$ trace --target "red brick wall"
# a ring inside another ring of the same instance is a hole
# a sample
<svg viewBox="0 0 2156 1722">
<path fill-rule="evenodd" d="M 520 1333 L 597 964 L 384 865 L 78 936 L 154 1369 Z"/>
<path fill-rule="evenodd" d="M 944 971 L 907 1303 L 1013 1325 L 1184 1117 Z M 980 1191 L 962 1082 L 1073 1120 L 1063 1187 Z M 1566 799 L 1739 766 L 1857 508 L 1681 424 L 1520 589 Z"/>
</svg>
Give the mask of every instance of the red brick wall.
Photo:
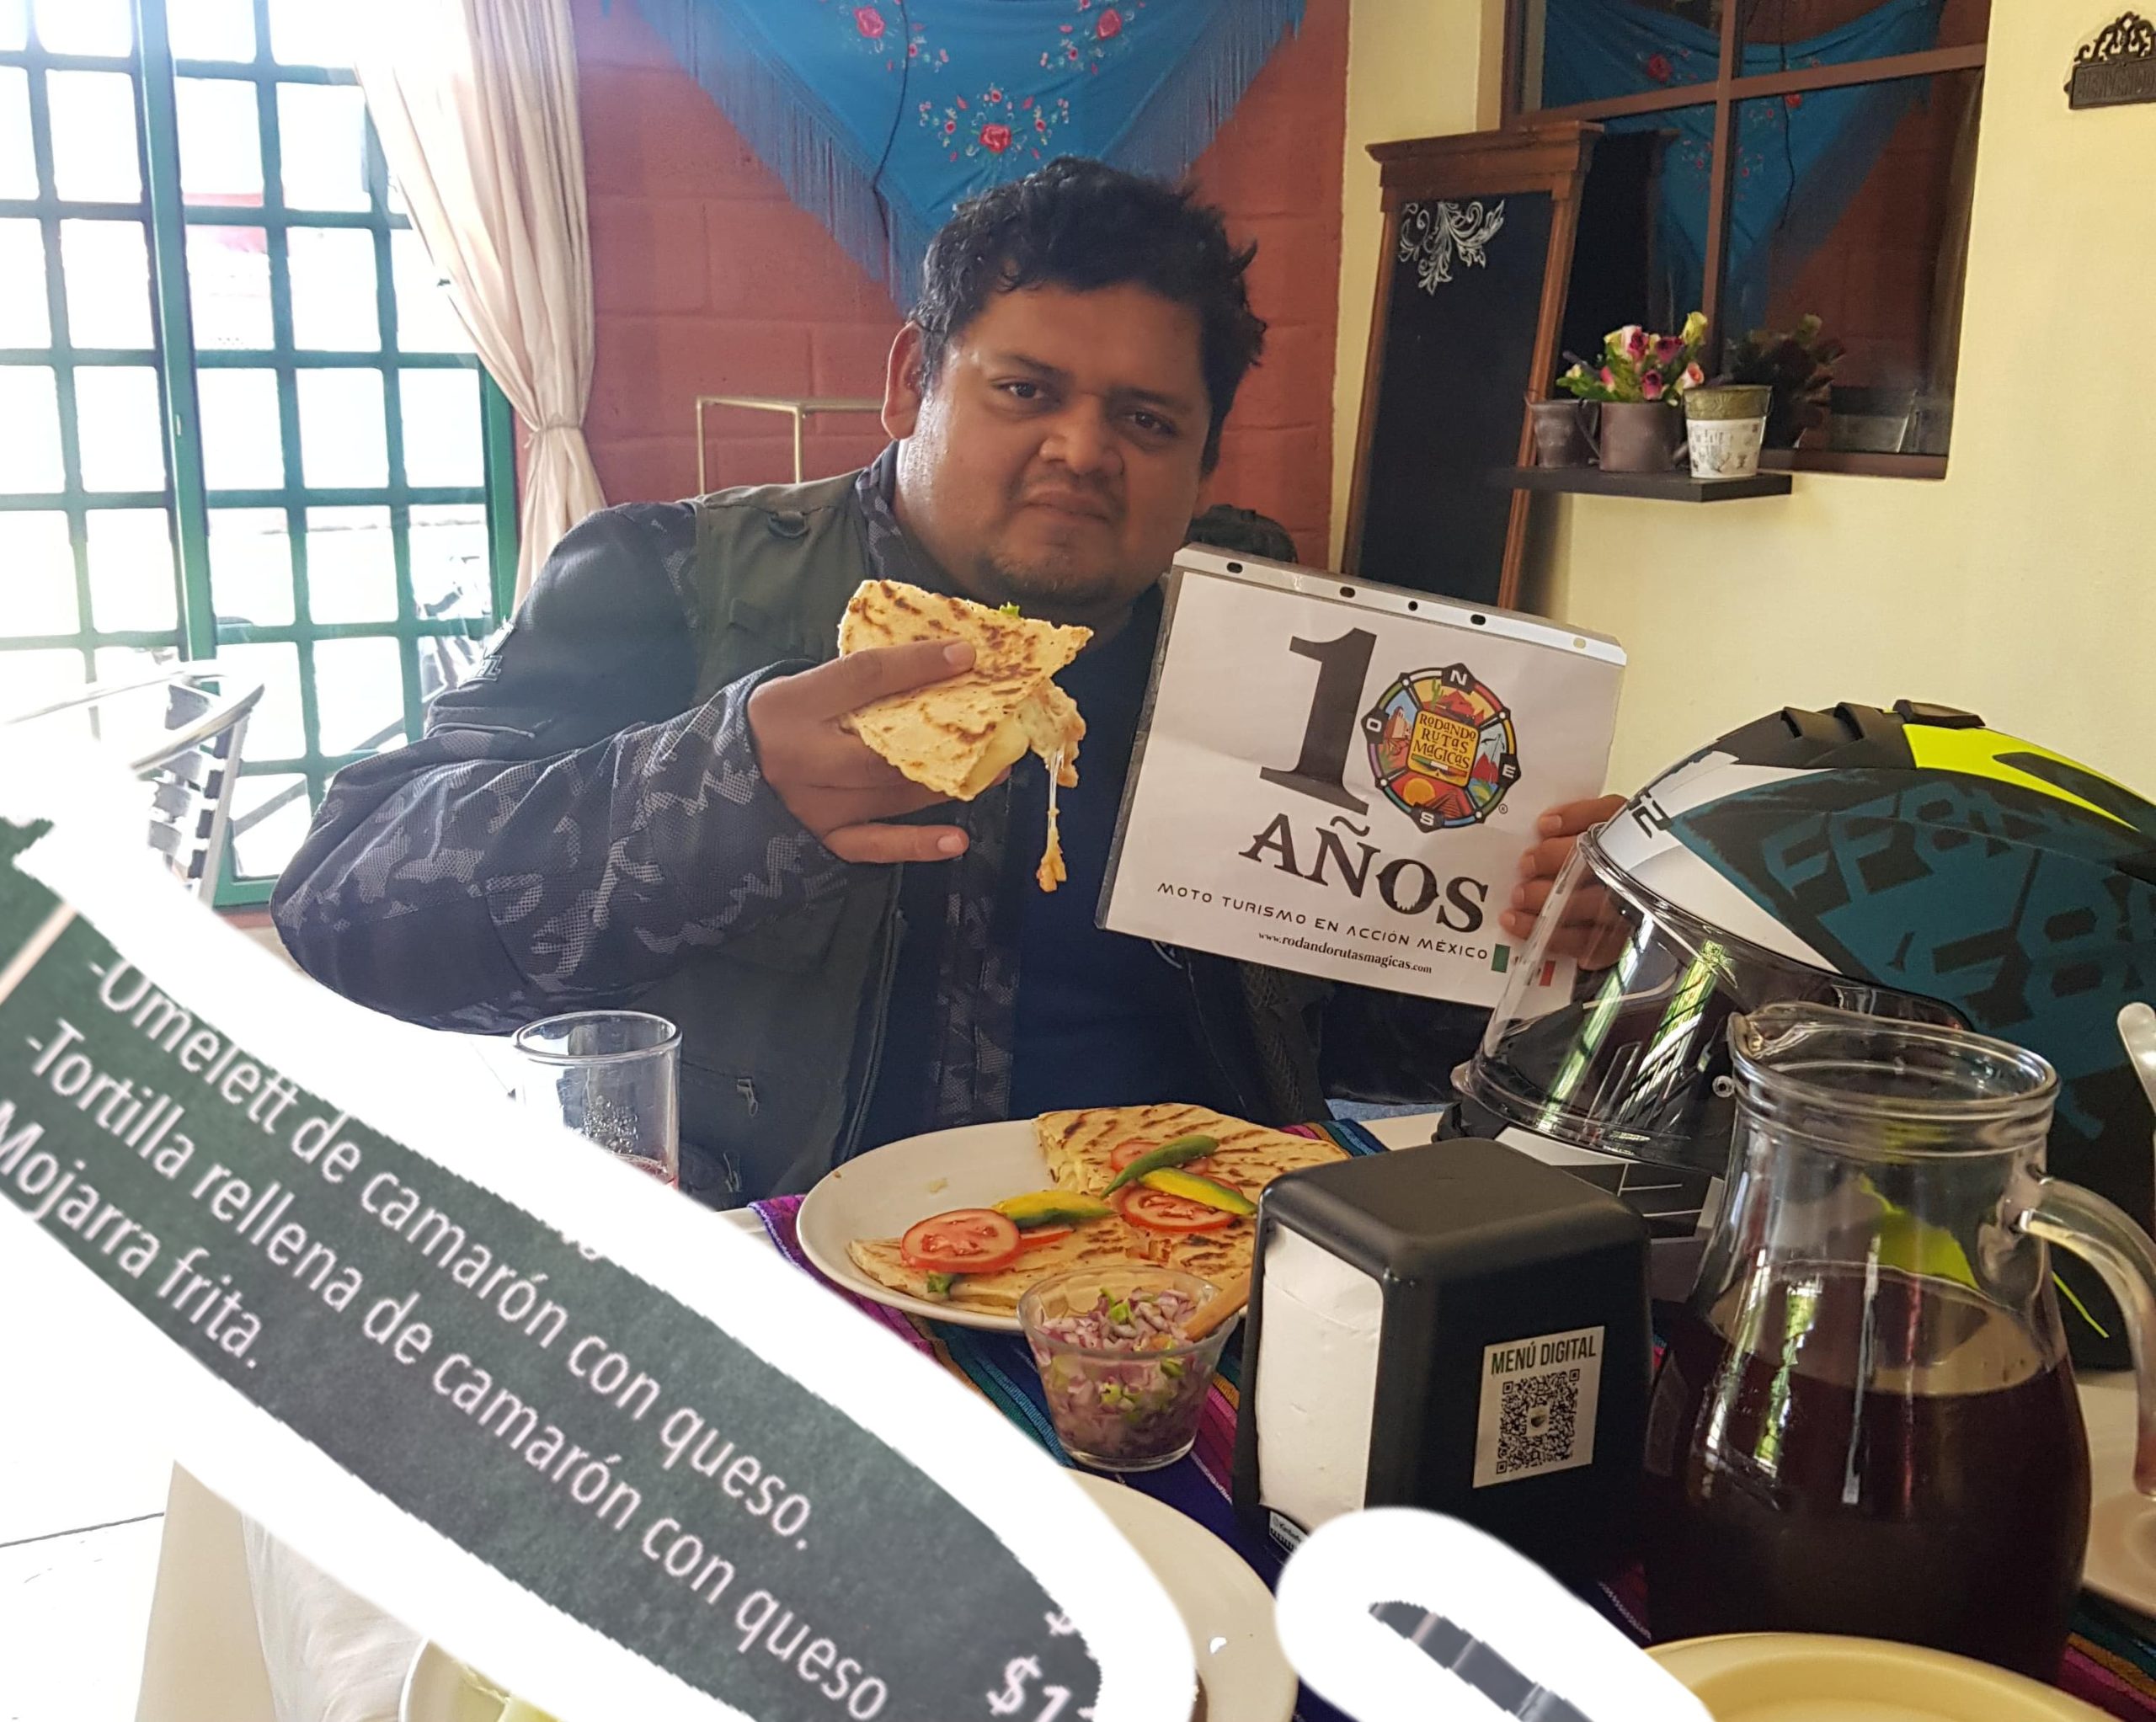
<svg viewBox="0 0 2156 1722">
<path fill-rule="evenodd" d="M 800 210 L 643 23 L 632 0 L 574 0 L 594 256 L 597 364 L 585 432 L 610 502 L 690 495 L 697 483 L 692 399 L 699 393 L 877 396 L 899 312 L 813 217 Z M 1226 207 L 1236 233 L 1260 243 L 1252 287 L 1257 310 L 1273 323 L 1266 365 L 1246 382 L 1224 448 L 1213 499 L 1262 510 L 1290 527 L 1307 557 L 1322 557 L 1327 533 L 1348 0 L 1310 0 L 1303 33 L 1278 51 L 1195 170 L 1208 195 Z M 713 410 L 706 458 L 713 486 L 786 478 L 792 464 L 784 420 Z M 872 418 L 813 423 L 805 450 L 810 475 L 841 471 L 873 456 L 883 441 Z"/>
</svg>

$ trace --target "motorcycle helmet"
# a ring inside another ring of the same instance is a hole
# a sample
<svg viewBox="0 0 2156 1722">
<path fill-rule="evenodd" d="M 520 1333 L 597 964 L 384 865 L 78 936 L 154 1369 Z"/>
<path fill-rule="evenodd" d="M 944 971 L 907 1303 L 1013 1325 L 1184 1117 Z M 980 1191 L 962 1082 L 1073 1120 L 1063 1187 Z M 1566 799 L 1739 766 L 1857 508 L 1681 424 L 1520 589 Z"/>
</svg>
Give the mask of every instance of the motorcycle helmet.
<svg viewBox="0 0 2156 1722">
<path fill-rule="evenodd" d="M 1975 715 L 1903 701 L 1890 712 L 1846 704 L 1827 712 L 1789 709 L 1727 733 L 1664 775 L 1586 839 L 1556 883 L 1475 1058 L 1454 1074 L 1463 1128 L 1496 1138 L 1523 1133 L 1563 1149 L 1682 1169 L 1701 1183 L 1725 1170 L 1735 1111 L 1726 1031 L 1728 1016 L 1785 999 L 1948 1023 L 2015 1042 L 2053 1064 L 2061 1083 L 2047 1159 L 2051 1171 L 2101 1192 L 2148 1228 L 2156 1218 L 2151 1117 L 2116 1028 L 2123 1004 L 2156 997 L 2156 805 L 2061 755 L 1990 729 Z M 2105 1367 L 2128 1362 L 2118 1310 L 2093 1272 L 2060 1256 L 2076 1359 Z"/>
</svg>

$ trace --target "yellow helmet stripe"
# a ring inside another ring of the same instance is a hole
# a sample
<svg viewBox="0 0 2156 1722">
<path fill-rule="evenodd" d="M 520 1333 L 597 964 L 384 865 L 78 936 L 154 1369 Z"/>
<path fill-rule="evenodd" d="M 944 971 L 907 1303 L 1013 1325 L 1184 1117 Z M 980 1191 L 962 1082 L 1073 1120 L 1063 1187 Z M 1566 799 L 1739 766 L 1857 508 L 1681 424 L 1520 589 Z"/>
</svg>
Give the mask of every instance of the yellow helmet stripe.
<svg viewBox="0 0 2156 1722">
<path fill-rule="evenodd" d="M 2003 752 L 2025 753 L 2050 760 L 2093 776 L 2101 776 L 2078 761 L 2036 744 L 1988 729 L 1940 728 L 1911 723 L 1903 730 L 1914 762 L 1919 767 L 1952 771 L 1989 779 L 2061 800 L 2130 830 L 2134 828 L 2106 810 L 2053 783 L 2002 762 L 1998 756 Z M 2120 785 L 2123 794 L 2134 794 Z"/>
</svg>

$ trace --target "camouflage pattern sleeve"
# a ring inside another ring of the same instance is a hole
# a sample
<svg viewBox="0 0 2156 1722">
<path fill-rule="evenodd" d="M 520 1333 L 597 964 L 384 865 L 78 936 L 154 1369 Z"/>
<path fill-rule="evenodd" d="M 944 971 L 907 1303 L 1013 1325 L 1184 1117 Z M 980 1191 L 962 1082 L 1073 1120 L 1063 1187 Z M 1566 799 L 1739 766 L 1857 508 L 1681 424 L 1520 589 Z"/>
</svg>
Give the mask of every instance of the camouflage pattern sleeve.
<svg viewBox="0 0 2156 1722">
<path fill-rule="evenodd" d="M 560 1010 L 627 1000 L 684 958 L 838 888 L 846 872 L 764 782 L 745 718 L 747 696 L 768 674 L 806 665 L 776 665 L 694 701 L 694 512 L 686 504 L 635 504 L 600 511 L 565 536 L 480 671 L 435 701 L 422 740 L 341 770 L 271 899 L 279 936 L 305 971 L 350 1000 L 424 1026 L 495 1033 Z"/>
</svg>

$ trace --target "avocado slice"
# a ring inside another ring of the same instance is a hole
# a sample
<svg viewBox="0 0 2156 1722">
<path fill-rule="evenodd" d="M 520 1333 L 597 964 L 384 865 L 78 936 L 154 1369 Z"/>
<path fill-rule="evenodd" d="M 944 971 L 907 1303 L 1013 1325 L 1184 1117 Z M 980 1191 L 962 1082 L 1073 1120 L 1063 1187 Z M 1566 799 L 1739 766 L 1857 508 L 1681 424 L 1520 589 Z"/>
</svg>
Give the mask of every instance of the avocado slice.
<svg viewBox="0 0 2156 1722">
<path fill-rule="evenodd" d="M 947 1298 L 960 1276 L 953 1273 L 931 1272 L 925 1276 L 925 1292 L 929 1298 L 940 1299 Z"/>
<path fill-rule="evenodd" d="M 1022 1231 L 1054 1224 L 1081 1225 L 1110 1215 L 1113 1210 L 1107 1204 L 1090 1197 L 1059 1189 L 1022 1195 L 994 1203 L 995 1209 L 1011 1220 Z"/>
<path fill-rule="evenodd" d="M 1176 1139 L 1132 1160 L 1115 1177 L 1103 1194 L 1111 1194 L 1124 1186 L 1144 1179 L 1152 1173 L 1177 1167 L 1216 1151 L 1219 1144 L 1214 1138 L 1203 1134 L 1193 1134 Z"/>
<path fill-rule="evenodd" d="M 1150 1172 L 1141 1180 L 1146 1186 L 1245 1218 L 1255 1216 L 1257 1208 L 1238 1191 L 1198 1175 L 1177 1170 L 1168 1169 Z"/>
</svg>

